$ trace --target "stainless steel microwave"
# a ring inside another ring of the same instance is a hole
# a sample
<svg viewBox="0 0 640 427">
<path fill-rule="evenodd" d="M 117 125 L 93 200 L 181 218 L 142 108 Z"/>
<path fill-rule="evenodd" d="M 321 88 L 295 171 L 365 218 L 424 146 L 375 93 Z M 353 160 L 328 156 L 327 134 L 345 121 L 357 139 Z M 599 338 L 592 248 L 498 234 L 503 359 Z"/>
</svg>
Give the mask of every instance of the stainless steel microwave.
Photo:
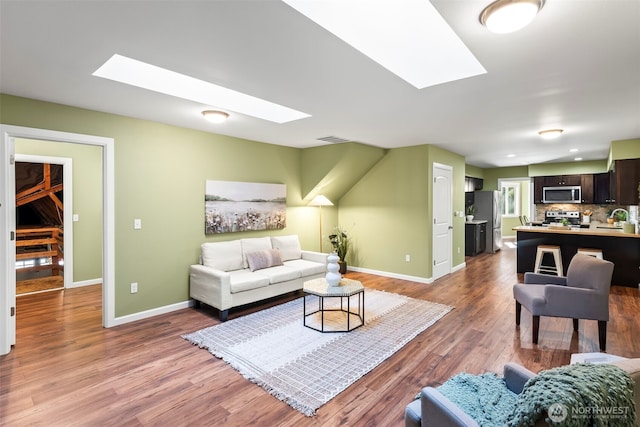
<svg viewBox="0 0 640 427">
<path fill-rule="evenodd" d="M 543 187 L 543 203 L 581 203 L 581 186 L 563 186 L 561 187 Z"/>
</svg>

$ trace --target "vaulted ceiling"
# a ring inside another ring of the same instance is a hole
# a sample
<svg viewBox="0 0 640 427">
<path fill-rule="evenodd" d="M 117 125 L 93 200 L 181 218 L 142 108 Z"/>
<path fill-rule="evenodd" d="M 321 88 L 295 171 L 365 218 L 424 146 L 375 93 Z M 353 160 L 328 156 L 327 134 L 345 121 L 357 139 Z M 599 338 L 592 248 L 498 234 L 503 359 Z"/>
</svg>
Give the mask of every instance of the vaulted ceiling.
<svg viewBox="0 0 640 427">
<path fill-rule="evenodd" d="M 485 74 L 418 90 L 280 1 L 6 1 L 0 1 L 0 90 L 5 93 L 287 146 L 308 147 L 329 144 L 317 138 L 331 136 L 383 148 L 432 144 L 465 156 L 469 164 L 488 167 L 571 161 L 578 156 L 585 160 L 605 159 L 611 141 L 640 137 L 640 0 L 548 0 L 533 23 L 517 33 L 501 35 L 491 33 L 479 23 L 478 16 L 489 0 L 432 0 L 434 6 L 487 71 Z M 312 116 L 281 125 L 233 112 L 226 123 L 217 126 L 205 121 L 199 112 L 211 106 L 145 90 L 93 76 L 93 72 L 116 53 L 303 111 Z M 565 130 L 559 140 L 542 141 L 536 131 L 557 126 Z"/>
</svg>

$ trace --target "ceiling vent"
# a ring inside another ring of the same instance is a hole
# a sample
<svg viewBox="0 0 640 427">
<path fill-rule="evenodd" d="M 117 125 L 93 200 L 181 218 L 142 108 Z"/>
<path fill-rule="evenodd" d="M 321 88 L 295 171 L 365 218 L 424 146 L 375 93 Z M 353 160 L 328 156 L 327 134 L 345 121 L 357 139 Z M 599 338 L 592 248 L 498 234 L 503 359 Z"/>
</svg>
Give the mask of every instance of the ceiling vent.
<svg viewBox="0 0 640 427">
<path fill-rule="evenodd" d="M 319 140 L 332 143 L 341 143 L 350 142 L 350 140 L 334 136 L 327 136 L 325 137 L 317 138 L 317 140 Z"/>
</svg>

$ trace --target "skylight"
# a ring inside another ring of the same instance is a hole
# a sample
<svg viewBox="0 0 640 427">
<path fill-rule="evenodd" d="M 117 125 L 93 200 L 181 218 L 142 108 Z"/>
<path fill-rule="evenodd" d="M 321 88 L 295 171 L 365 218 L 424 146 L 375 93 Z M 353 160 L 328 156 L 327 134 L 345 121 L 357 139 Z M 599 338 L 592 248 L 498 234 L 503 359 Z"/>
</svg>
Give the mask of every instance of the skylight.
<svg viewBox="0 0 640 427">
<path fill-rule="evenodd" d="M 484 68 L 449 26 L 428 0 L 326 0 L 320 1 L 298 0 L 283 0 L 284 2 L 390 71 L 419 89 L 486 73 Z"/>
<path fill-rule="evenodd" d="M 226 88 L 179 73 L 116 54 L 95 71 L 93 75 L 157 92 L 201 103 L 207 105 L 230 110 L 239 113 L 278 123 L 283 123 L 308 117 L 311 115 L 296 110 Z"/>
</svg>

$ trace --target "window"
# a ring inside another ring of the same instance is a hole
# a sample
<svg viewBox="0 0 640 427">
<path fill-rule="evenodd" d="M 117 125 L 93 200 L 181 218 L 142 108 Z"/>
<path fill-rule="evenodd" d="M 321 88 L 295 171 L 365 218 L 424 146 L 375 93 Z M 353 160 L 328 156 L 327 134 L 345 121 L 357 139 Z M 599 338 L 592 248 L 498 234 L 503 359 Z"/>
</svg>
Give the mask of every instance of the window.
<svg viewBox="0 0 640 427">
<path fill-rule="evenodd" d="M 520 182 L 510 181 L 512 182 L 501 182 L 502 203 L 502 216 L 520 216 Z"/>
</svg>

